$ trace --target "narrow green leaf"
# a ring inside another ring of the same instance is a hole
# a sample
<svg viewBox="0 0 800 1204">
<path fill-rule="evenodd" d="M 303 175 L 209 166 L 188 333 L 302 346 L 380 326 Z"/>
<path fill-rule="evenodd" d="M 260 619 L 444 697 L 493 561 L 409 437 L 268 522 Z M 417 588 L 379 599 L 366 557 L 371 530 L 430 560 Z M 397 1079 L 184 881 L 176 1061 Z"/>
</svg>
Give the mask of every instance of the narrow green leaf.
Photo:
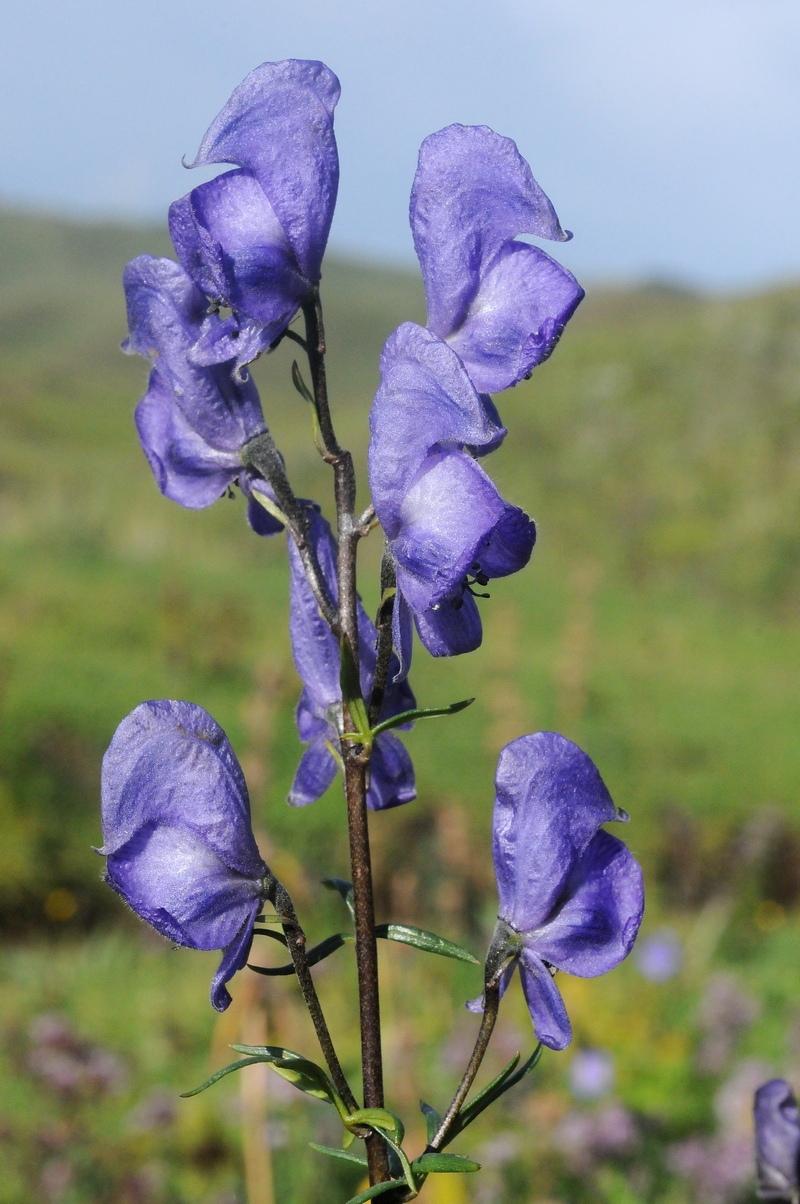
<svg viewBox="0 0 800 1204">
<path fill-rule="evenodd" d="M 470 1124 L 489 1106 L 530 1072 L 538 1064 L 543 1052 L 543 1047 L 540 1043 L 526 1062 L 514 1072 L 519 1059 L 518 1054 L 499 1076 L 462 1109 L 448 1135 L 447 1144 Z"/>
<path fill-rule="evenodd" d="M 341 1112 L 345 1111 L 338 1093 L 322 1068 L 290 1050 L 279 1047 L 269 1047 L 247 1046 L 238 1044 L 231 1047 L 236 1051 L 247 1054 L 261 1061 L 268 1062 L 280 1076 L 306 1094 L 331 1103 Z"/>
<path fill-rule="evenodd" d="M 405 1134 L 404 1125 L 400 1118 L 386 1109 L 368 1108 L 358 1110 L 348 1115 L 345 1122 L 349 1125 L 365 1125 L 376 1128 L 389 1133 L 396 1142 L 401 1143 Z"/>
<path fill-rule="evenodd" d="M 304 381 L 296 360 L 292 364 L 292 368 L 291 372 L 293 385 L 302 398 L 313 407 L 315 405 L 313 396 Z"/>
<path fill-rule="evenodd" d="M 202 1092 L 230 1073 L 249 1065 L 255 1064 L 266 1060 L 260 1057 L 246 1057 L 225 1067 L 217 1072 L 197 1088 L 191 1090 L 181 1094 L 181 1098 L 190 1098 Z"/>
<path fill-rule="evenodd" d="M 438 1111 L 424 1101 L 420 1099 L 420 1109 L 426 1118 L 427 1140 L 430 1143 L 441 1125 L 442 1118 Z"/>
<path fill-rule="evenodd" d="M 354 892 L 353 883 L 339 878 L 332 877 L 323 879 L 322 883 L 327 889 L 338 892 L 346 904 L 352 917 L 355 921 Z"/>
<path fill-rule="evenodd" d="M 372 1199 L 391 1190 L 406 1186 L 405 1182 L 402 1178 L 397 1180 L 391 1180 L 377 1184 L 360 1193 L 356 1196 L 350 1199 L 346 1204 L 363 1204 Z"/>
<path fill-rule="evenodd" d="M 285 527 L 289 527 L 289 521 L 286 515 L 274 501 L 267 495 L 254 487 L 252 490 L 252 495 L 261 506 L 273 517 Z"/>
<path fill-rule="evenodd" d="M 412 1162 L 411 1167 L 413 1172 L 426 1174 L 437 1173 L 466 1173 L 475 1172 L 481 1169 L 481 1164 L 458 1155 L 433 1152 L 423 1154 Z"/>
<path fill-rule="evenodd" d="M 281 943 L 285 948 L 289 944 L 283 932 L 274 931 L 270 929 L 255 927 L 254 930 L 254 935 L 262 935 L 267 936 Z"/>
<path fill-rule="evenodd" d="M 320 1153 L 348 1162 L 357 1164 L 363 1167 L 368 1167 L 367 1159 L 348 1150 L 323 1146 L 312 1142 L 308 1144 L 312 1147 L 311 1148 Z"/>
<path fill-rule="evenodd" d="M 473 964 L 479 965 L 479 960 L 462 947 L 431 932 L 410 925 L 400 924 L 382 924 L 375 927 L 375 936 L 414 946 L 419 949 Z"/>
<path fill-rule="evenodd" d="M 372 739 L 367 710 L 361 691 L 360 679 L 358 667 L 349 639 L 344 634 L 340 641 L 340 682 L 342 697 L 352 720 L 363 743 L 371 743 Z"/>
<path fill-rule="evenodd" d="M 455 714 L 465 709 L 474 702 L 476 698 L 470 698 L 445 707 L 435 708 L 419 708 L 406 711 L 387 719 L 376 726 L 372 731 L 373 739 L 381 733 L 390 729 L 423 719 L 439 717 Z"/>
<path fill-rule="evenodd" d="M 307 962 L 309 966 L 314 965 L 328 957 L 346 943 L 355 940 L 351 933 L 340 933 L 332 935 L 307 951 Z M 290 963 L 277 967 L 262 967 L 248 962 L 248 968 L 264 976 L 288 976 L 295 972 L 294 964 Z"/>
</svg>

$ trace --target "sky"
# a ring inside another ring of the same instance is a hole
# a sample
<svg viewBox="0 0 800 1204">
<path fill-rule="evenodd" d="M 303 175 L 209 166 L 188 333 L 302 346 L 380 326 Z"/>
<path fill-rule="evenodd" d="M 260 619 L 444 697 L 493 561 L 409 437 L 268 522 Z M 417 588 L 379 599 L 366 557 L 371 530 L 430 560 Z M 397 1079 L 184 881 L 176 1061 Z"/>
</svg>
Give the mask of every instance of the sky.
<svg viewBox="0 0 800 1204">
<path fill-rule="evenodd" d="M 800 4 L 795 0 L 307 0 L 291 4 L 260 0 L 0 0 L 0 200 L 88 217 L 115 216 L 163 220 L 170 201 L 217 171 L 185 171 L 181 156 L 192 159 L 207 127 L 239 81 L 260 62 L 288 57 L 324 59 L 343 83 L 335 121 L 343 174 L 330 244 L 338 251 L 391 262 L 414 263 L 406 208 L 419 145 L 426 135 L 452 122 L 485 124 L 514 139 L 575 240 L 557 248 L 557 257 L 584 279 L 653 279 L 710 288 L 749 288 L 800 275 Z"/>
</svg>

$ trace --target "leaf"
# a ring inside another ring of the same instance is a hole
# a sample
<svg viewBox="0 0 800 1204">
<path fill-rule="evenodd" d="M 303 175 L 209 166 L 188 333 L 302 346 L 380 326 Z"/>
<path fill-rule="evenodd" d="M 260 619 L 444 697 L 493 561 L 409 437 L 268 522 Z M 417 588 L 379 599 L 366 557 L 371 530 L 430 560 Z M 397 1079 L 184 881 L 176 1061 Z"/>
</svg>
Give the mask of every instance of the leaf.
<svg viewBox="0 0 800 1204">
<path fill-rule="evenodd" d="M 408 710 L 383 721 L 372 730 L 373 739 L 383 732 L 399 726 L 427 718 L 440 717 L 455 714 L 465 709 L 474 702 L 476 698 L 470 698 L 445 707 L 435 708 L 423 708 Z"/>
<path fill-rule="evenodd" d="M 237 1052 L 248 1054 L 256 1060 L 269 1063 L 280 1076 L 308 1095 L 331 1103 L 344 1115 L 346 1110 L 337 1091 L 322 1068 L 290 1050 L 279 1047 L 235 1045 L 231 1047 Z"/>
<path fill-rule="evenodd" d="M 406 1186 L 405 1180 L 401 1179 L 396 1179 L 377 1184 L 360 1193 L 356 1196 L 350 1199 L 346 1204 L 363 1204 L 372 1199 L 391 1190 Z"/>
<path fill-rule="evenodd" d="M 328 889 L 337 891 L 345 902 L 352 917 L 355 921 L 354 892 L 353 883 L 339 878 L 331 877 L 322 880 L 322 884 Z"/>
<path fill-rule="evenodd" d="M 532 1070 L 538 1064 L 543 1052 L 543 1047 L 540 1043 L 526 1062 L 514 1072 L 519 1059 L 518 1054 L 497 1078 L 490 1083 L 479 1095 L 463 1107 L 448 1134 L 446 1145 L 450 1142 L 470 1124 L 488 1107 Z"/>
<path fill-rule="evenodd" d="M 405 1177 L 405 1181 L 414 1199 L 418 1194 L 419 1189 L 407 1156 L 400 1144 L 392 1140 L 386 1132 L 381 1131 L 380 1134 L 389 1146 L 391 1150 L 399 1161 Z"/>
<path fill-rule="evenodd" d="M 202 1092 L 230 1073 L 249 1065 L 255 1064 L 264 1061 L 264 1058 L 256 1057 L 246 1057 L 223 1068 L 217 1072 L 197 1088 L 181 1093 L 181 1098 L 190 1098 Z"/>
<path fill-rule="evenodd" d="M 368 1167 L 367 1159 L 348 1150 L 323 1146 L 310 1141 L 309 1145 L 311 1148 L 320 1153 L 348 1162 L 357 1164 L 363 1167 Z"/>
<path fill-rule="evenodd" d="M 283 932 L 274 931 L 267 928 L 262 928 L 254 927 L 254 935 L 264 935 L 270 937 L 283 944 L 284 948 L 288 946 L 287 940 Z"/>
<path fill-rule="evenodd" d="M 252 490 L 252 495 L 261 506 L 273 517 L 285 527 L 289 527 L 289 521 L 283 510 L 267 495 L 253 487 Z"/>
<path fill-rule="evenodd" d="M 462 947 L 431 932 L 407 924 L 382 924 L 375 927 L 375 936 L 414 946 L 419 949 L 473 964 L 480 965 L 479 960 Z"/>
<path fill-rule="evenodd" d="M 420 1109 L 426 1118 L 427 1136 L 428 1144 L 432 1141 L 442 1122 L 442 1118 L 438 1111 L 424 1101 L 420 1099 Z"/>
<path fill-rule="evenodd" d="M 293 385 L 297 391 L 306 402 L 314 406 L 314 398 L 304 381 L 296 360 L 292 364 L 292 368 L 291 372 Z"/>
<path fill-rule="evenodd" d="M 358 666 L 349 639 L 343 634 L 340 641 L 340 682 L 342 697 L 362 743 L 371 744 L 372 735 L 368 719 L 367 709 L 361 691 Z"/>
<path fill-rule="evenodd" d="M 413 1172 L 422 1174 L 441 1173 L 467 1173 L 481 1170 L 481 1165 L 474 1161 L 458 1155 L 434 1152 L 423 1154 L 412 1162 L 411 1167 Z"/>
<path fill-rule="evenodd" d="M 353 934 L 348 933 L 339 933 L 330 936 L 307 951 L 307 963 L 310 967 L 325 959 L 345 944 L 354 940 Z M 295 968 L 293 962 L 277 967 L 264 967 L 248 963 L 248 968 L 264 976 L 287 976 L 295 973 Z"/>
<path fill-rule="evenodd" d="M 369 1108 L 358 1110 L 348 1115 L 346 1119 L 347 1126 L 366 1125 L 390 1133 L 396 1142 L 401 1143 L 405 1134 L 404 1125 L 400 1118 L 386 1109 Z"/>
</svg>

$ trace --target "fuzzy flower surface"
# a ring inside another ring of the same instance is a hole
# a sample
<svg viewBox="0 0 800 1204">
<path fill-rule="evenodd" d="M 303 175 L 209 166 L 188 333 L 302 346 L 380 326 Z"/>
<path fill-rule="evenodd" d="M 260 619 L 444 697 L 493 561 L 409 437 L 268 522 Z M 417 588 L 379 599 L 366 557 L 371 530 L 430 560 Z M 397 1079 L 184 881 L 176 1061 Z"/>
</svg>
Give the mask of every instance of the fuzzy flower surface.
<svg viewBox="0 0 800 1204">
<path fill-rule="evenodd" d="M 777 1201 L 796 1201 L 800 1187 L 800 1120 L 795 1096 L 788 1082 L 782 1079 L 774 1079 L 761 1086 L 755 1093 L 754 1109 L 757 1183 L 758 1195 L 761 1199 Z"/>
<path fill-rule="evenodd" d="M 203 293 L 215 303 L 232 309 L 230 318 L 205 324 L 192 355 L 198 363 L 215 363 L 234 359 L 239 367 L 255 358 L 280 336 L 319 279 L 338 189 L 339 167 L 332 117 L 341 92 L 338 79 L 321 61 L 286 60 L 259 65 L 236 89 L 206 133 L 192 167 L 223 163 L 235 164 L 236 168 L 200 185 L 171 206 L 169 220 L 171 236 L 180 261 Z"/>
<path fill-rule="evenodd" d="M 204 709 L 192 703 L 166 700 L 142 703 L 121 722 L 102 761 L 102 825 L 104 844 L 98 852 L 107 857 L 106 880 L 139 916 L 174 943 L 198 950 L 222 950 L 223 956 L 211 986 L 211 1003 L 220 1012 L 232 1002 L 225 984 L 245 965 L 252 940 L 254 922 L 266 893 L 264 881 L 269 872 L 259 853 L 251 828 L 249 797 L 242 771 L 223 730 Z"/>
<path fill-rule="evenodd" d="M 161 493 L 189 509 L 209 507 L 238 479 L 250 502 L 251 520 L 261 534 L 277 533 L 282 526 L 255 503 L 250 492 L 252 474 L 245 472 L 240 452 L 248 441 L 266 429 L 258 393 L 252 379 L 238 380 L 231 364 L 197 366 L 188 356 L 207 317 L 207 300 L 180 265 L 171 260 L 143 255 L 130 262 L 125 269 L 124 280 L 130 334 L 122 349 L 143 355 L 152 365 L 147 392 L 136 409 L 136 424 L 140 442 Z M 262 482 L 262 491 L 270 492 Z"/>
<path fill-rule="evenodd" d="M 398 594 L 394 610 L 394 641 L 405 673 L 411 656 L 412 616 L 423 644 L 435 656 L 455 655 L 478 648 L 482 638 L 481 620 L 473 595 L 491 579 L 516 572 L 528 563 L 536 538 L 535 524 L 521 509 L 506 502 L 475 457 L 495 449 L 506 435 L 490 398 L 477 393 L 458 355 L 434 333 L 411 322 L 402 325 L 388 338 L 381 357 L 381 382 L 374 399 L 370 417 L 369 478 L 373 502 L 396 565 Z"/>
<path fill-rule="evenodd" d="M 571 1025 L 550 968 L 582 977 L 595 977 L 610 971 L 631 952 L 645 907 L 641 868 L 623 842 L 602 829 L 602 824 L 629 818 L 615 806 L 592 760 L 574 744 L 558 733 L 542 732 L 517 739 L 503 749 L 498 760 L 493 827 L 493 854 L 500 904 L 498 918 L 512 930 L 516 955 L 500 986 L 504 991 L 517 965 L 537 1038 L 552 1049 L 563 1050 L 571 1041 Z M 474 1002 L 470 1010 L 481 1010 L 481 1001 Z"/>
<path fill-rule="evenodd" d="M 339 644 L 319 611 L 293 540 L 288 541 L 290 568 L 290 634 L 294 662 L 304 686 L 295 715 L 300 738 L 306 745 L 287 801 L 292 805 L 301 806 L 317 800 L 331 785 L 336 775 L 342 725 Z M 370 765 L 367 805 L 371 810 L 384 810 L 413 800 L 416 796 L 414 771 L 411 759 L 401 740 L 390 730 L 375 738 Z M 328 523 L 317 510 L 309 507 L 309 534 L 330 597 L 337 597 L 336 545 Z M 375 675 L 377 630 L 358 602 L 359 658 L 362 694 L 368 701 Z M 394 683 L 399 668 L 394 657 L 378 722 L 414 708 L 415 698 L 407 682 Z"/>
<path fill-rule="evenodd" d="M 484 126 L 455 125 L 429 136 L 422 144 L 411 196 L 410 221 L 426 289 L 429 328 L 458 352 L 477 391 L 494 393 L 517 383 L 550 355 L 585 292 L 571 273 L 540 249 L 516 238 L 523 233 L 550 240 L 567 241 L 572 235 L 563 231 L 554 209 L 513 141 Z"/>
</svg>

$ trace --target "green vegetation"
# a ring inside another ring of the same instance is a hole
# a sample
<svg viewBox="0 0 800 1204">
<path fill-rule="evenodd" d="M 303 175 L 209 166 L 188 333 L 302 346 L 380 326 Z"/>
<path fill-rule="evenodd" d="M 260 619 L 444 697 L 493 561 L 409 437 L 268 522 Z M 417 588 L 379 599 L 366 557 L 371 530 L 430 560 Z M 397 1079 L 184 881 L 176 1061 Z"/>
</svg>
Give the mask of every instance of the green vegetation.
<svg viewBox="0 0 800 1204">
<path fill-rule="evenodd" d="M 747 1096 L 753 1076 L 799 1071 L 800 722 L 800 288 L 741 298 L 707 298 L 656 287 L 590 293 L 551 361 L 497 403 L 511 433 L 490 467 L 506 495 L 538 518 L 540 541 L 528 571 L 493 585 L 480 652 L 441 664 L 417 649 L 412 678 L 422 707 L 478 696 L 472 708 L 407 735 L 420 783 L 418 802 L 374 819 L 380 920 L 421 924 L 482 953 L 495 908 L 488 838 L 495 754 L 506 741 L 526 731 L 554 727 L 578 741 L 598 762 L 615 798 L 633 817 L 625 836 L 644 863 L 649 889 L 645 934 L 668 922 L 686 942 L 685 969 L 663 986 L 644 981 L 631 963 L 600 981 L 563 982 L 579 1046 L 602 1046 L 616 1057 L 615 1096 L 633 1118 L 634 1134 L 591 1156 L 586 1133 L 571 1152 L 569 1135 L 613 1106 L 569 1102 L 569 1053 L 551 1056 L 456 1146 L 485 1165 L 480 1175 L 431 1178 L 422 1197 L 436 1201 L 724 1201 L 747 1189 L 690 1175 L 691 1150 L 731 1166 L 747 1142 Z M 237 1099 L 246 1119 L 257 1106 L 232 1076 L 196 1100 L 174 1100 L 230 1059 L 226 1048 L 266 1020 L 269 1041 L 316 1056 L 290 982 L 239 975 L 234 1008 L 219 1020 L 206 1002 L 213 957 L 177 952 L 142 930 L 99 879 L 99 759 L 118 721 L 143 698 L 184 697 L 205 705 L 226 728 L 245 766 L 265 855 L 293 892 L 313 941 L 342 926 L 341 904 L 318 884 L 325 875 L 347 876 L 346 838 L 338 789 L 310 808 L 291 812 L 283 802 L 299 754 L 292 716 L 298 690 L 286 637 L 287 577 L 282 539 L 258 540 L 245 525 L 241 498 L 190 514 L 157 495 L 130 420 L 147 368 L 117 352 L 126 329 L 119 274 L 137 252 L 169 253 L 161 230 L 76 225 L 7 212 L 0 214 L 0 918 L 0 1069 L 0 1204 L 33 1200 L 230 1203 L 244 1200 Z M 388 943 L 382 949 L 391 1107 L 425 1138 L 418 1096 L 443 1107 L 465 1058 L 476 1022 L 459 1009 L 480 987 L 479 970 Z M 383 338 L 404 318 L 425 319 L 416 277 L 333 260 L 323 282 L 337 429 L 356 455 L 365 502 L 366 421 Z M 273 1077 L 269 1082 L 269 1126 L 276 1200 L 336 1204 L 358 1189 L 358 1170 L 311 1153 L 305 1142 L 339 1143 L 324 1104 L 309 1103 Z M 283 347 L 255 367 L 265 409 L 298 490 L 329 505 L 330 482 L 311 442 L 309 410 L 291 387 L 292 347 Z M 345 948 L 315 970 L 350 1070 L 356 1072 L 351 950 Z M 508 994 L 488 1078 L 533 1037 L 516 989 Z M 48 1059 L 56 1051 L 82 1065 L 112 1054 L 119 1071 L 58 1085 Z M 375 608 L 379 537 L 362 547 L 364 600 Z M 76 1032 L 53 1037 L 39 1016 L 67 1015 Z"/>
</svg>

